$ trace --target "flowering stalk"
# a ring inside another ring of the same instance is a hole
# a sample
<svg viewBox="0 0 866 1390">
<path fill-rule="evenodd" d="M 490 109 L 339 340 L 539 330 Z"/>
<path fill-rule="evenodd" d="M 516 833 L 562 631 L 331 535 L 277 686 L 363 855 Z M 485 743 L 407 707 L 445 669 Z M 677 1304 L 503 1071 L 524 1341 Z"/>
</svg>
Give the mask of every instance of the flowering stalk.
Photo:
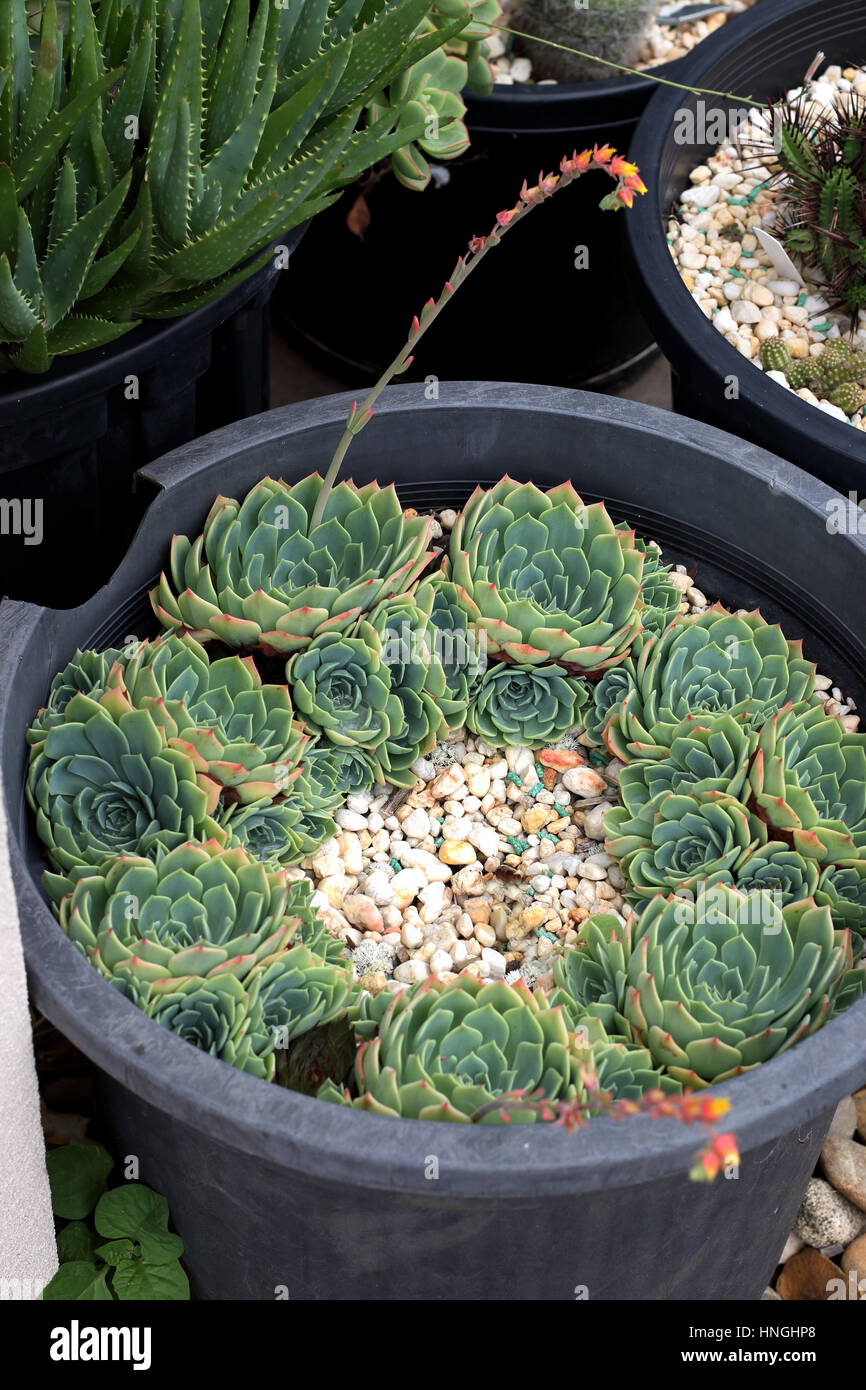
<svg viewBox="0 0 866 1390">
<path fill-rule="evenodd" d="M 657 75 L 650 69 L 637 69 L 581 51 L 569 45 L 530 34 L 501 23 L 490 23 L 489 28 L 563 51 L 618 71 L 643 78 L 696 95 L 707 95 L 748 104 L 760 108 L 769 105 L 750 97 L 741 97 L 732 93 L 700 88 L 667 79 Z M 824 59 L 822 53 L 819 58 Z"/>
<path fill-rule="evenodd" d="M 456 267 L 437 300 L 430 299 L 413 319 L 407 341 L 373 387 L 360 407 L 353 401 L 344 431 L 330 464 L 311 519 L 312 527 L 321 522 L 327 500 L 352 440 L 373 416 L 376 399 L 392 379 L 409 368 L 417 343 L 442 310 L 460 284 L 464 282 L 489 251 L 501 241 L 506 232 L 520 221 L 534 208 L 590 170 L 601 169 L 616 181 L 616 188 L 601 201 L 601 208 L 610 212 L 632 207 L 635 193 L 643 194 L 647 191 L 636 165 L 630 163 L 609 146 L 595 147 L 562 159 L 559 173 L 540 174 L 537 185 L 531 188 L 524 182 L 515 206 L 497 214 L 494 226 L 487 236 L 471 237 L 467 254 L 458 259 Z"/>
<path fill-rule="evenodd" d="M 496 1098 L 475 1112 L 472 1118 L 477 1123 L 489 1113 L 496 1113 L 503 1122 L 509 1122 L 513 1113 L 534 1110 L 542 1120 L 564 1127 L 569 1132 L 585 1127 L 590 1118 L 603 1114 L 617 1120 L 644 1113 L 653 1118 L 675 1118 L 686 1125 L 701 1124 L 708 1132 L 706 1144 L 696 1155 L 688 1176 L 695 1181 L 713 1181 L 722 1168 L 739 1165 L 740 1159 L 735 1136 L 730 1133 L 715 1133 L 714 1124 L 731 1109 L 727 1098 L 687 1091 L 678 1095 L 667 1094 L 658 1089 L 649 1090 L 637 1101 L 615 1099 L 612 1092 L 599 1090 L 591 1069 L 586 1069 L 581 1078 L 588 1095 L 584 1100 L 551 1102 L 539 1092 L 530 1094 L 517 1090 Z"/>
</svg>

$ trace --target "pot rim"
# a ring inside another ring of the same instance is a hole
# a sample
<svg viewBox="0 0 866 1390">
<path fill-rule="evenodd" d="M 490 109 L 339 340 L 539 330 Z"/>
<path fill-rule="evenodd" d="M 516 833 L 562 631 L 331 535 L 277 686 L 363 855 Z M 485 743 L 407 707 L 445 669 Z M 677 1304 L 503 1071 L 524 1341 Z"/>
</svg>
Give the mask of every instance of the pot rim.
<svg viewBox="0 0 866 1390">
<path fill-rule="evenodd" d="M 17 835 L 22 790 L 6 787 L 10 855 L 33 1002 L 98 1065 L 158 1109 L 193 1124 L 212 1139 L 291 1171 L 313 1172 L 323 1180 L 403 1192 L 432 1193 L 423 1171 L 430 1155 L 439 1158 L 439 1190 L 486 1198 L 526 1196 L 529 1176 L 533 1194 L 553 1195 L 633 1185 L 689 1168 L 703 1132 L 672 1120 L 597 1118 L 574 1136 L 552 1126 L 475 1126 L 392 1119 L 318 1101 L 237 1072 L 156 1025 L 104 981 L 60 930 L 33 878 Z M 743 1153 L 811 1121 L 866 1078 L 866 1001 L 864 997 L 816 1034 L 744 1076 L 717 1088 L 733 1105 L 722 1126 L 735 1131 Z M 559 388 L 451 382 L 439 409 L 533 410 L 566 418 L 578 430 L 588 419 L 618 423 L 642 434 L 681 440 L 764 481 L 774 474 L 774 484 L 824 520 L 833 489 L 764 451 L 717 430 L 652 407 Z M 341 425 L 353 398 L 352 392 L 297 404 L 240 422 L 180 449 L 141 471 L 167 492 L 210 463 L 274 438 Z M 16 736 L 9 719 L 8 698 L 15 670 L 46 611 L 25 603 L 0 604 L 0 736 L 7 751 Z M 415 414 L 424 404 L 424 385 L 389 387 L 376 409 L 383 415 Z M 149 569 L 143 524 L 113 581 L 129 592 L 133 576 Z M 75 613 L 107 606 L 107 589 Z M 866 557 L 866 537 L 844 537 Z"/>
<path fill-rule="evenodd" d="M 665 324 L 660 338 L 676 340 L 683 352 L 703 360 L 719 378 L 741 373 L 740 392 L 762 415 L 785 416 L 786 428 L 796 432 L 805 446 L 820 432 L 822 445 L 857 462 L 866 450 L 862 432 L 826 414 L 788 390 L 782 398 L 782 388 L 732 346 L 707 319 L 684 286 L 667 245 L 664 231 L 669 212 L 661 200 L 661 159 L 675 115 L 689 95 L 661 86 L 653 95 L 639 121 L 629 156 L 638 165 L 648 191 L 627 219 L 626 232 L 643 297 L 651 303 L 654 330 Z M 746 44 L 759 42 L 760 33 L 803 9 L 816 9 L 821 0 L 764 0 L 737 19 L 745 22 L 726 34 L 730 24 L 723 27 L 711 52 L 698 45 L 681 63 L 680 81 L 687 86 L 696 86 L 719 64 Z"/>
<path fill-rule="evenodd" d="M 186 351 L 192 341 L 204 333 L 208 334 L 275 281 L 280 269 L 273 255 L 255 271 L 201 307 L 171 318 L 146 318 L 115 340 L 99 347 L 55 359 L 47 372 L 36 374 L 14 371 L 0 377 L 0 427 L 14 428 L 23 407 L 33 414 L 57 408 L 65 402 L 77 403 L 83 394 L 91 394 L 121 380 L 130 372 L 140 372 L 172 354 Z M 275 243 L 286 246 L 289 254 L 296 248 L 309 225 L 305 222 L 293 228 Z M 263 250 L 253 260 L 266 255 Z"/>
</svg>

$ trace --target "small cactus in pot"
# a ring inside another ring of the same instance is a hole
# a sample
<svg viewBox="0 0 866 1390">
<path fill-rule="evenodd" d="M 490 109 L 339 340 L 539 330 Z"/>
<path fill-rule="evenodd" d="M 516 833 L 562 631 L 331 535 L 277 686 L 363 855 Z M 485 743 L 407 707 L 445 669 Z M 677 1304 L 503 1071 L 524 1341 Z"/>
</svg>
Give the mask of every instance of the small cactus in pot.
<svg viewBox="0 0 866 1390">
<path fill-rule="evenodd" d="M 594 58 L 632 67 L 638 61 L 658 6 L 655 0 L 523 0 L 517 18 L 519 28 L 546 44 L 531 44 L 533 62 L 540 76 L 564 82 L 578 82 L 610 77 L 610 69 Z M 548 44 L 563 45 L 558 50 Z M 580 49 L 583 53 L 562 51 Z"/>
</svg>

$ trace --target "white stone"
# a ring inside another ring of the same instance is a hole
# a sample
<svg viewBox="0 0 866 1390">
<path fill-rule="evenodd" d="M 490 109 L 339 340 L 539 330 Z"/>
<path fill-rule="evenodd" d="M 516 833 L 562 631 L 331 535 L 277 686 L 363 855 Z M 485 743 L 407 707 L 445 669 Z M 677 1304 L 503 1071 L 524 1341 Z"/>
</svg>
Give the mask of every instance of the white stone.
<svg viewBox="0 0 866 1390">
<path fill-rule="evenodd" d="M 394 972 L 394 979 L 411 984 L 427 978 L 429 972 L 428 965 L 422 961 L 413 958 L 397 966 Z"/>
<path fill-rule="evenodd" d="M 381 869 L 377 869 L 368 875 L 363 884 L 364 892 L 379 906 L 390 904 L 393 900 L 393 891 L 390 877 Z"/>
<path fill-rule="evenodd" d="M 566 789 L 581 798 L 586 798 L 601 795 L 606 789 L 607 784 L 603 778 L 591 768 L 584 766 L 568 769 L 563 775 L 562 782 Z"/>
<path fill-rule="evenodd" d="M 736 322 L 747 324 L 757 323 L 760 319 L 760 310 L 756 304 L 747 300 L 740 300 L 735 302 L 732 310 L 732 314 Z"/>
<path fill-rule="evenodd" d="M 681 196 L 681 203 L 701 208 L 708 208 L 717 202 L 720 196 L 720 188 L 714 184 L 703 184 L 686 189 Z"/>
<path fill-rule="evenodd" d="M 430 959 L 429 966 L 431 974 L 438 974 L 444 971 L 451 971 L 454 963 L 450 954 L 446 950 L 439 949 L 434 952 Z"/>
<path fill-rule="evenodd" d="M 451 869 L 430 851 L 404 844 L 395 847 L 395 856 L 405 867 L 413 869 L 422 873 L 427 881 L 440 881 L 447 882 L 451 876 Z"/>
<path fill-rule="evenodd" d="M 487 947 L 482 949 L 481 954 L 481 961 L 482 965 L 486 965 L 490 977 L 494 979 L 500 979 L 504 978 L 506 971 L 506 963 L 503 955 L 498 951 L 492 948 Z"/>
<path fill-rule="evenodd" d="M 411 766 L 411 770 L 417 777 L 426 782 L 431 781 L 435 775 L 435 767 L 431 760 L 420 756 Z"/>
<path fill-rule="evenodd" d="M 474 822 L 470 825 L 465 837 L 476 850 L 486 858 L 494 855 L 498 852 L 500 836 L 498 832 L 491 826 L 478 822 Z"/>
<path fill-rule="evenodd" d="M 402 823 L 402 831 L 407 838 L 422 839 L 431 832 L 430 817 L 425 809 L 417 807 L 412 809 L 410 813 Z"/>
<path fill-rule="evenodd" d="M 408 867 L 397 873 L 391 881 L 392 899 L 395 906 L 403 908 L 407 907 L 426 885 L 426 877 L 420 868 Z"/>
<path fill-rule="evenodd" d="M 613 808 L 610 802 L 602 802 L 586 811 L 584 826 L 585 833 L 588 838 L 600 841 L 604 839 L 603 819 L 606 812 Z"/>
<path fill-rule="evenodd" d="M 490 788 L 491 776 L 489 767 L 469 765 L 465 770 L 467 786 L 470 793 L 474 796 L 482 798 L 486 795 Z"/>
<path fill-rule="evenodd" d="M 511 74 L 514 82 L 521 83 L 529 82 L 532 70 L 532 65 L 530 60 L 524 56 L 513 59 L 511 67 Z"/>
<path fill-rule="evenodd" d="M 784 279 L 778 279 L 767 282 L 767 287 L 775 296 L 782 297 L 798 297 L 800 291 L 800 287 L 795 281 Z"/>
<path fill-rule="evenodd" d="M 344 807 L 337 810 L 334 814 L 334 818 L 336 822 L 343 830 L 356 831 L 367 829 L 367 824 L 366 817 L 358 812 Z"/>
</svg>

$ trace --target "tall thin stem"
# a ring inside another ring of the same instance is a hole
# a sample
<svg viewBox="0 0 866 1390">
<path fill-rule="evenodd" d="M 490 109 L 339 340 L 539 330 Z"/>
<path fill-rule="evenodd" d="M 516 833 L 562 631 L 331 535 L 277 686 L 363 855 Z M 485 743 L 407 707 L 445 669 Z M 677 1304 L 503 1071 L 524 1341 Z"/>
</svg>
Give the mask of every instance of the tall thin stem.
<svg viewBox="0 0 866 1390">
<path fill-rule="evenodd" d="M 601 206 L 609 211 L 632 206 L 634 194 L 646 192 L 636 167 L 617 155 L 613 147 L 597 147 L 592 151 L 587 150 L 561 161 L 559 174 L 540 175 L 538 184 L 530 190 L 525 181 L 515 207 L 497 214 L 492 231 L 485 237 L 472 237 L 467 255 L 459 258 L 450 280 L 446 282 L 438 300 L 429 299 L 419 315 L 413 319 L 408 339 L 359 406 L 354 401 L 348 416 L 345 428 L 328 468 L 312 514 L 311 529 L 321 523 L 327 502 L 351 442 L 373 415 L 376 400 L 391 380 L 408 368 L 412 361 L 417 343 L 448 302 L 459 285 L 465 281 L 492 248 L 499 244 L 506 231 L 523 219 L 530 210 L 592 169 L 601 169 L 617 182 L 617 189 L 602 200 Z"/>
</svg>

